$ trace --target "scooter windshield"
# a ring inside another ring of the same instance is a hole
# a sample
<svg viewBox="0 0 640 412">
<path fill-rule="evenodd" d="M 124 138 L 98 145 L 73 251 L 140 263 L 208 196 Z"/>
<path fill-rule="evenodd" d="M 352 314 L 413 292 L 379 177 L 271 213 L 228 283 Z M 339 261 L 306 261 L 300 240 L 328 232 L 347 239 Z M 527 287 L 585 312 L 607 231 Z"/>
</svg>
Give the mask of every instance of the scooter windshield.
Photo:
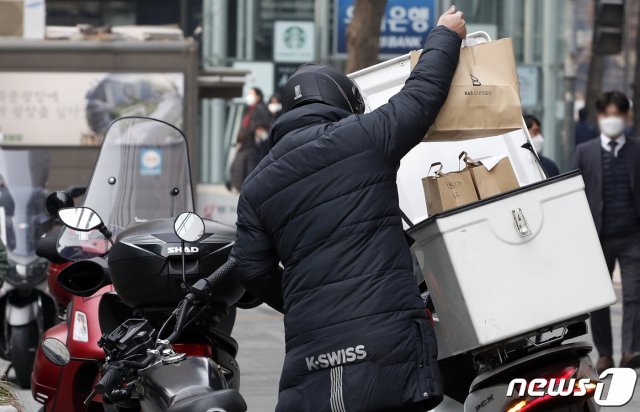
<svg viewBox="0 0 640 412">
<path fill-rule="evenodd" d="M 0 237 L 5 244 L 10 254 L 15 257 L 35 257 L 35 241 L 44 233 L 47 219 L 44 209 L 46 195 L 45 190 L 49 172 L 50 160 L 48 152 L 42 149 L 23 150 L 0 147 Z"/>
<path fill-rule="evenodd" d="M 188 152 L 186 139 L 180 130 L 162 121 L 141 117 L 124 117 L 114 121 L 107 130 L 85 198 L 84 205 L 96 211 L 109 230 L 113 232 L 114 236 L 127 227 L 150 220 L 174 217 L 185 211 L 193 211 L 193 202 Z M 58 250 L 61 256 L 74 260 L 84 259 L 104 255 L 108 249 L 108 243 L 99 231 L 85 232 L 77 232 L 67 228 L 63 231 L 58 243 Z"/>
</svg>

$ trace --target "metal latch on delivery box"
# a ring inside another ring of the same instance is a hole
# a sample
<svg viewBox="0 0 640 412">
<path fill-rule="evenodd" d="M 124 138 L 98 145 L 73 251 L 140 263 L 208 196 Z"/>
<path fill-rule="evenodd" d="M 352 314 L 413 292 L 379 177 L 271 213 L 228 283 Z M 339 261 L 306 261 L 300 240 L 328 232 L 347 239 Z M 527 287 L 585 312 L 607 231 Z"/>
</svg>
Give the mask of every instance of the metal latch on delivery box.
<svg viewBox="0 0 640 412">
<path fill-rule="evenodd" d="M 512 211 L 512 213 L 516 228 L 520 236 L 524 237 L 529 236 L 533 234 L 529 228 L 524 215 L 520 208 L 517 208 Z"/>
</svg>

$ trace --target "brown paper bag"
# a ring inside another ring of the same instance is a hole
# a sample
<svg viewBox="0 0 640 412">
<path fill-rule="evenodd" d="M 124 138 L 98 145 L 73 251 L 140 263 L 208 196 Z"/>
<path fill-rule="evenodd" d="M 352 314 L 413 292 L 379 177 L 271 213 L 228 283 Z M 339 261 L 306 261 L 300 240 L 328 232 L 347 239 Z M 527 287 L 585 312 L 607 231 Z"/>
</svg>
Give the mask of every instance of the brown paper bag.
<svg viewBox="0 0 640 412">
<path fill-rule="evenodd" d="M 465 151 L 460 154 L 460 159 L 464 161 L 467 169 L 470 173 L 479 199 L 483 199 L 503 193 L 520 187 L 509 158 L 505 156 L 496 162 L 494 158 L 486 165 L 480 160 L 475 160 L 469 157 Z"/>
<path fill-rule="evenodd" d="M 450 141 L 499 135 L 522 128 L 522 111 L 519 94 L 519 86 L 512 42 L 510 38 L 499 40 L 461 48 L 459 61 L 446 102 L 423 141 Z M 411 59 L 412 65 L 417 59 L 412 55 Z"/>
<path fill-rule="evenodd" d="M 422 179 L 428 214 L 429 216 L 460 206 L 479 200 L 469 171 L 470 170 L 463 170 L 458 172 L 442 173 L 442 163 L 433 163 L 430 168 L 427 176 Z M 428 176 L 433 167 L 438 167 L 434 176 Z"/>
</svg>

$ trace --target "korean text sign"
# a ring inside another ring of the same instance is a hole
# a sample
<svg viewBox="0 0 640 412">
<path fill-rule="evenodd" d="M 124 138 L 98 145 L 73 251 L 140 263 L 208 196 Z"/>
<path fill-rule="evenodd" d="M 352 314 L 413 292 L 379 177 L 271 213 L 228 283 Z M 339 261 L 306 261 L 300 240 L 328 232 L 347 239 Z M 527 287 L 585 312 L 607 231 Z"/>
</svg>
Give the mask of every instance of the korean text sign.
<svg viewBox="0 0 640 412">
<path fill-rule="evenodd" d="M 436 12 L 435 7 L 435 0 L 388 0 L 385 12 L 381 23 L 380 54 L 405 54 L 412 50 L 421 49 L 424 41 L 429 32 L 435 25 Z M 336 0 L 336 38 L 335 53 L 342 54 L 347 54 L 347 28 L 354 14 L 354 0 Z"/>
</svg>

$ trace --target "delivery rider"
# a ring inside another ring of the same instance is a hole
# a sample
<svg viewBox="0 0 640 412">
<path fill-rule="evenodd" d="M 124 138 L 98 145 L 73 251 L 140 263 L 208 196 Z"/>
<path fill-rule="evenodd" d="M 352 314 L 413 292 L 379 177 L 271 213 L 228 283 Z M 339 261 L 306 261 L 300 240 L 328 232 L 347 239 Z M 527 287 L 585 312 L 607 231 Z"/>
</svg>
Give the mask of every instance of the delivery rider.
<svg viewBox="0 0 640 412">
<path fill-rule="evenodd" d="M 285 315 L 286 351 L 276 412 L 427 411 L 442 401 L 441 377 L 436 362 L 437 355 L 436 340 L 413 276 L 411 255 L 402 227 L 395 173 L 402 157 L 422 140 L 446 99 L 459 56 L 461 41 L 467 34 L 463 14 L 453 7 L 442 16 L 425 43 L 422 55 L 402 90 L 384 105 L 366 115 L 364 101 L 355 84 L 343 74 L 329 67 L 318 65 L 304 65 L 295 72 L 284 87 L 283 113 L 274 124 L 269 135 L 270 151 L 246 180 L 242 188 L 238 205 L 237 238 L 232 255 L 240 264 L 238 274 L 248 290 Z"/>
</svg>

